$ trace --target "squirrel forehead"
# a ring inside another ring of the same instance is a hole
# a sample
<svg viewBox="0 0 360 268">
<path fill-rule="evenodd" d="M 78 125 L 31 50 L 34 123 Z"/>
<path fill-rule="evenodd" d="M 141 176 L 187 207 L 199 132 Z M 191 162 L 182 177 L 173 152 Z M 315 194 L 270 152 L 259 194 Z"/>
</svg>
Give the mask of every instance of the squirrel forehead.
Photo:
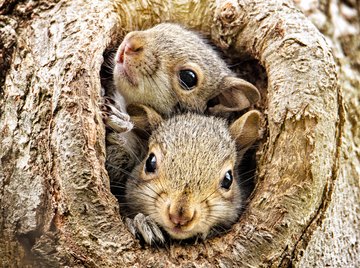
<svg viewBox="0 0 360 268">
<path fill-rule="evenodd" d="M 152 135 L 150 139 L 150 146 L 157 144 L 164 155 L 164 159 L 168 159 L 172 163 L 179 161 L 179 163 L 183 162 L 187 165 L 196 161 L 200 168 L 204 165 L 204 168 L 210 167 L 221 167 L 225 161 L 236 158 L 236 145 L 229 133 L 227 123 L 223 119 L 188 113 L 189 114 L 178 115 L 164 121 Z M 186 161 L 190 161 L 190 163 L 185 163 Z"/>
<path fill-rule="evenodd" d="M 163 51 L 166 56 L 163 60 L 172 59 L 170 60 L 176 59 L 186 61 L 192 61 L 198 64 L 202 67 L 212 69 L 221 72 L 230 73 L 230 72 L 225 63 L 210 45 L 205 42 L 205 39 L 201 38 L 199 34 L 186 29 L 179 25 L 168 23 L 163 23 L 144 31 L 145 37 L 148 33 L 150 40 L 154 37 L 154 51 L 155 49 L 160 57 Z"/>
</svg>

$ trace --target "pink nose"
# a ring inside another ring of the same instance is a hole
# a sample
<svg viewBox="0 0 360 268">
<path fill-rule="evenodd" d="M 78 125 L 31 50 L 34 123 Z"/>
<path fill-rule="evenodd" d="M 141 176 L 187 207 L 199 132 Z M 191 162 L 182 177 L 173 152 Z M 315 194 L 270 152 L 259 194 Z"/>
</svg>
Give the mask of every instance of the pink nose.
<svg viewBox="0 0 360 268">
<path fill-rule="evenodd" d="M 125 46 L 124 52 L 125 54 L 129 54 L 136 53 L 136 48 L 132 45 L 134 44 L 128 43 L 126 43 Z"/>
<path fill-rule="evenodd" d="M 187 224 L 193 220 L 194 216 L 194 211 L 188 210 L 183 211 L 185 210 L 180 209 L 180 210 L 174 213 L 170 213 L 169 211 L 169 217 L 170 221 L 176 225 L 181 226 L 187 225 Z"/>
<path fill-rule="evenodd" d="M 124 48 L 120 48 L 119 55 L 117 61 L 117 62 L 122 64 L 124 61 Z"/>
<path fill-rule="evenodd" d="M 176 225 L 182 225 L 180 226 L 185 225 L 189 222 L 189 219 L 187 218 L 175 215 L 169 215 L 170 219 L 170 221 L 174 223 Z"/>
<path fill-rule="evenodd" d="M 119 55 L 117 60 L 119 63 L 123 63 L 124 61 L 125 55 L 130 55 L 128 56 L 139 54 L 143 49 L 143 44 L 142 39 L 136 37 L 136 35 L 134 35 L 129 38 L 126 38 L 120 46 L 120 48 Z"/>
<path fill-rule="evenodd" d="M 124 39 L 125 54 L 129 54 L 138 53 L 142 51 L 144 46 L 144 40 L 136 35 L 133 35 L 131 36 L 125 40 Z"/>
</svg>

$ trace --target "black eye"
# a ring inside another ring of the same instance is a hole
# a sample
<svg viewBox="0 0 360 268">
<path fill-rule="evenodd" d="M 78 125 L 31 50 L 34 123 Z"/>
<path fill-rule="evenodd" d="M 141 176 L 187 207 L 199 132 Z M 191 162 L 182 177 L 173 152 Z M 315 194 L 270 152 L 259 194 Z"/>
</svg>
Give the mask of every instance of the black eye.
<svg viewBox="0 0 360 268">
<path fill-rule="evenodd" d="M 229 171 L 227 171 L 221 183 L 221 187 L 225 189 L 229 189 L 233 181 L 233 178 L 232 173 L 229 169 Z"/>
<path fill-rule="evenodd" d="M 152 152 L 147 159 L 145 165 L 145 172 L 148 173 L 154 173 L 156 169 L 156 157 Z"/>
<path fill-rule="evenodd" d="M 190 90 L 197 85 L 198 80 L 195 72 L 189 69 L 184 69 L 186 70 L 180 70 L 179 75 L 179 79 L 181 87 L 186 90 Z"/>
</svg>

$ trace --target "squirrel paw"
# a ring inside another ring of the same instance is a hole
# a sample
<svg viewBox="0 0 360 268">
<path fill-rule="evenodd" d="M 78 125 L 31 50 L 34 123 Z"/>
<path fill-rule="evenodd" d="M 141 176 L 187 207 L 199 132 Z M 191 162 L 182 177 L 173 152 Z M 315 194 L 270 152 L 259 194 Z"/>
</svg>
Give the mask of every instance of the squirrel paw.
<svg viewBox="0 0 360 268">
<path fill-rule="evenodd" d="M 141 213 L 139 213 L 133 218 L 135 219 L 126 218 L 126 223 L 128 228 L 132 234 L 136 237 L 141 236 L 147 244 L 151 245 L 154 244 L 163 244 L 165 241 L 164 235 L 158 226 L 152 218 Z"/>
<path fill-rule="evenodd" d="M 103 105 L 102 106 L 102 114 L 105 125 L 111 129 L 117 132 L 126 132 L 130 131 L 133 127 L 133 125 L 130 121 L 130 116 L 126 113 L 120 111 L 116 106 L 116 104 L 111 98 L 105 97 L 105 100 Z"/>
</svg>

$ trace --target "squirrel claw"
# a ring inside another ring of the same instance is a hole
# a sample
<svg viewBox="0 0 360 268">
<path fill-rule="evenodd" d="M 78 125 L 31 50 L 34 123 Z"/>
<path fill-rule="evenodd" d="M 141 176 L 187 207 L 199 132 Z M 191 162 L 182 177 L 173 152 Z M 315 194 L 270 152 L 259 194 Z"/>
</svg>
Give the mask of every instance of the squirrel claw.
<svg viewBox="0 0 360 268">
<path fill-rule="evenodd" d="M 115 103 L 112 99 L 107 97 L 101 107 L 103 120 L 106 126 L 111 129 L 115 131 L 120 133 L 129 131 L 133 128 L 133 124 L 130 121 L 130 117 L 127 113 L 123 112 L 122 112 L 117 108 Z"/>
<path fill-rule="evenodd" d="M 106 96 L 105 95 L 104 100 L 105 105 L 115 105 L 115 101 L 110 97 Z"/>
<path fill-rule="evenodd" d="M 104 117 L 104 122 L 106 126 L 115 131 L 121 133 L 130 131 L 133 127 L 133 125 L 127 117 L 126 118 L 127 114 L 122 114 L 124 115 L 120 117 L 120 116 L 113 114 L 111 114 L 106 117 Z"/>
<path fill-rule="evenodd" d="M 164 244 L 165 240 L 163 233 L 153 219 L 149 216 L 145 216 L 144 214 L 140 213 L 133 218 L 135 219 L 126 218 L 126 224 L 130 232 L 136 237 L 139 235 L 142 237 L 147 244 L 151 245 L 155 243 Z"/>
</svg>

